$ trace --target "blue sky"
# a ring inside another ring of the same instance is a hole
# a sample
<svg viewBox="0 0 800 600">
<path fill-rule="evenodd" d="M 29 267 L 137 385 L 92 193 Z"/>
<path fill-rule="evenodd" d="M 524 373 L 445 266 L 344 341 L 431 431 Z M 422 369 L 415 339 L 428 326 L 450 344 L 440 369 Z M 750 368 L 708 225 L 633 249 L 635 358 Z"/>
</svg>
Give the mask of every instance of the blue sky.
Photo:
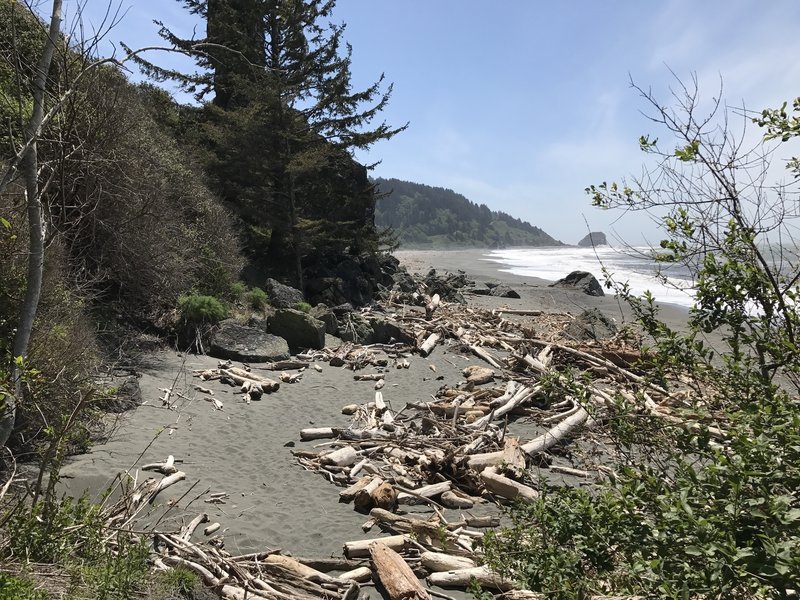
<svg viewBox="0 0 800 600">
<path fill-rule="evenodd" d="M 716 96 L 722 76 L 727 104 L 758 110 L 800 96 L 800 3 L 795 0 L 663 0 L 659 2 L 610 0 L 535 1 L 528 0 L 339 0 L 333 20 L 347 23 L 345 38 L 352 44 L 355 87 L 365 87 L 383 72 L 394 85 L 393 98 L 384 118 L 393 125 L 410 121 L 410 129 L 359 157 L 366 162 L 382 161 L 372 174 L 450 188 L 478 202 L 529 221 L 565 242 L 574 243 L 587 232 L 584 217 L 592 230 L 614 231 L 633 244 L 658 237 L 655 227 L 642 215 L 621 215 L 591 208 L 583 190 L 586 186 L 639 172 L 644 158 L 637 145 L 640 134 L 663 134 L 640 113 L 647 106 L 629 86 L 629 78 L 667 100 L 673 80 L 670 69 L 683 79 L 696 72 L 704 97 Z M 125 17 L 107 39 L 138 47 L 155 42 L 155 18 L 184 34 L 203 28 L 173 0 L 122 0 Z M 85 22 L 97 24 L 107 4 L 102 0 L 86 0 Z M 64 0 L 68 11 L 75 12 L 78 0 Z"/>
</svg>

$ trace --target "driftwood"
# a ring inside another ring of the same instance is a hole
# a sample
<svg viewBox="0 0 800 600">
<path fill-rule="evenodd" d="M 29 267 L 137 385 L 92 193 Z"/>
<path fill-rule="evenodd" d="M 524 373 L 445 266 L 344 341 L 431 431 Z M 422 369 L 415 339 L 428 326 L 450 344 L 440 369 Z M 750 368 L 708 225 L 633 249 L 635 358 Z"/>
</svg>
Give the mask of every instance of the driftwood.
<svg viewBox="0 0 800 600">
<path fill-rule="evenodd" d="M 441 338 L 441 335 L 438 333 L 431 333 L 419 347 L 419 351 L 421 356 L 425 357 L 430 355 L 438 342 Z"/>
<path fill-rule="evenodd" d="M 464 589 L 476 582 L 483 588 L 505 591 L 515 588 L 515 586 L 513 582 L 498 575 L 485 566 L 484 566 L 433 573 L 427 577 L 430 584 L 447 588 L 452 587 Z"/>
<path fill-rule="evenodd" d="M 481 479 L 488 490 L 498 495 L 508 499 L 514 499 L 519 497 L 530 500 L 538 498 L 538 492 L 532 488 L 500 474 L 495 467 L 488 467 L 481 472 Z"/>
<path fill-rule="evenodd" d="M 374 543 L 377 539 L 368 539 L 366 540 L 361 540 L 346 542 L 343 547 L 343 552 L 346 558 L 350 559 L 370 557 L 370 545 Z M 403 552 L 411 543 L 409 537 L 405 535 L 396 535 L 387 537 L 379 538 L 379 541 L 396 552 Z"/>
<path fill-rule="evenodd" d="M 370 544 L 370 554 L 377 575 L 391 600 L 430 600 L 430 594 L 424 589 L 411 569 L 399 554 L 380 541 Z"/>
</svg>

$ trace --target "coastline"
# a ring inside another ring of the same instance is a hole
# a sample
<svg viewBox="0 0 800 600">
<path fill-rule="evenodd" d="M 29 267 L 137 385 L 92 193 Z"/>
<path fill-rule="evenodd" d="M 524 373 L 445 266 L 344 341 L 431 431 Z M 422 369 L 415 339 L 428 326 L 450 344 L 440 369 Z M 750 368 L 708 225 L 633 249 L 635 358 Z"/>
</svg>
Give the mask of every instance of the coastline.
<svg viewBox="0 0 800 600">
<path fill-rule="evenodd" d="M 64 490 L 78 497 L 87 487 L 96 495 L 121 471 L 174 455 L 188 478 L 171 488 L 146 517 L 146 523 L 177 524 L 188 521 L 199 512 L 207 512 L 212 521 L 220 521 L 228 549 L 245 552 L 280 548 L 297 556 L 340 556 L 343 542 L 374 537 L 360 529 L 367 517 L 338 502 L 338 489 L 318 474 L 304 470 L 291 453 L 292 449 L 318 449 L 326 446 L 326 441 L 299 442 L 299 431 L 308 427 L 347 427 L 350 419 L 340 411 L 346 404 L 371 402 L 375 390 L 370 382 L 355 381 L 351 371 L 320 363 L 320 370 L 306 369 L 299 384 L 283 384 L 278 392 L 246 405 L 236 390 L 217 381 L 207 383 L 225 407 L 219 412 L 193 387 L 201 382 L 190 375 L 193 370 L 216 367 L 218 360 L 205 356 L 184 355 L 174 350 L 161 350 L 142 367 L 140 383 L 144 405 L 121 416 L 116 431 L 108 442 L 96 445 L 89 454 L 73 457 L 63 470 Z M 463 271 L 476 282 L 504 283 L 521 294 L 519 299 L 465 294 L 468 307 L 490 309 L 504 308 L 534 310 L 575 316 L 587 308 L 597 308 L 620 323 L 630 317 L 615 297 L 592 297 L 574 290 L 548 287 L 549 281 L 499 271 L 499 265 L 485 257 L 486 250 L 408 250 L 394 253 L 409 272 L 425 274 L 433 267 L 440 273 Z M 443 348 L 425 359 L 415 353 L 409 356 L 410 368 L 388 372 L 383 394 L 389 404 L 399 409 L 407 402 L 428 401 L 445 382 L 453 384 L 462 379 L 463 358 Z M 163 390 L 172 387 L 181 397 L 173 411 L 162 406 Z M 664 316 L 678 324 L 685 321 L 685 311 L 665 307 Z M 228 494 L 224 504 L 204 503 L 204 491 Z M 536 326 L 536 317 L 523 317 Z M 138 472 L 140 479 L 149 474 Z"/>
</svg>

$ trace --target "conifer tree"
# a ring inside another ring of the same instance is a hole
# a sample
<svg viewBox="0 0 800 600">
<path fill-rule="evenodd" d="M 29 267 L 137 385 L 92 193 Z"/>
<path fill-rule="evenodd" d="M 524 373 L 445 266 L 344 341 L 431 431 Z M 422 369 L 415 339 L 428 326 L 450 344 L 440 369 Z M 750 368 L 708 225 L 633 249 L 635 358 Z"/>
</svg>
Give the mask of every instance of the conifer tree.
<svg viewBox="0 0 800 600">
<path fill-rule="evenodd" d="M 393 136 L 406 126 L 372 125 L 389 100 L 393 86 L 384 86 L 384 75 L 365 90 L 353 91 L 351 81 L 351 47 L 343 41 L 344 26 L 330 23 L 336 0 L 181 0 L 187 9 L 206 18 L 208 34 L 196 59 L 201 72 L 187 75 L 145 66 L 157 77 L 174 77 L 200 98 L 213 91 L 216 111 L 209 119 L 209 142 L 215 155 L 215 170 L 221 194 L 236 204 L 252 232 L 268 230 L 267 259 L 291 259 L 296 284 L 303 287 L 303 256 L 325 244 L 340 246 L 343 238 L 358 239 L 368 230 L 375 232 L 372 217 L 374 198 L 365 175 L 360 190 L 342 183 L 342 167 L 352 170 L 352 152 Z M 198 40 L 182 40 L 164 28 L 161 35 L 178 48 L 198 47 Z M 324 220 L 336 220 L 338 232 L 324 226 Z"/>
</svg>

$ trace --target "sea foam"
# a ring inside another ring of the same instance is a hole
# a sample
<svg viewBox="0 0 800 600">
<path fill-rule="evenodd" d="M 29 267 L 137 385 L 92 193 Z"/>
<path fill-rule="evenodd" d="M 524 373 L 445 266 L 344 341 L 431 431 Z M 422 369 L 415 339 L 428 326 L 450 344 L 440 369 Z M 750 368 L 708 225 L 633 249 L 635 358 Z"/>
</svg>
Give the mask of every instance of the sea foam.
<svg viewBox="0 0 800 600">
<path fill-rule="evenodd" d="M 485 260 L 497 263 L 500 271 L 520 276 L 533 277 L 554 281 L 562 278 L 572 271 L 588 271 L 595 275 L 604 287 L 607 279 L 603 267 L 617 284 L 627 282 L 634 294 L 641 295 L 648 289 L 658 302 L 691 307 L 693 303 L 693 291 L 688 272 L 675 265 L 660 265 L 662 273 L 667 276 L 667 282 L 657 276 L 657 264 L 647 257 L 648 248 L 634 248 L 623 251 L 605 246 L 596 248 L 565 247 L 521 248 L 494 250 L 487 254 Z"/>
</svg>

